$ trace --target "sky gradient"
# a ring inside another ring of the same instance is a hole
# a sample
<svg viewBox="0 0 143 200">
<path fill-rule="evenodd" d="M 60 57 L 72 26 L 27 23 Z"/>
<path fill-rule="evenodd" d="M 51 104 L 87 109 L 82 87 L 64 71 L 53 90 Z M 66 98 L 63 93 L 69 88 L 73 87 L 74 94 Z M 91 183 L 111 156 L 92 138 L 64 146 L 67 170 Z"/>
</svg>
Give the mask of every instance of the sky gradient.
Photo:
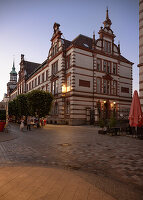
<svg viewBox="0 0 143 200">
<path fill-rule="evenodd" d="M 7 83 L 10 78 L 10 72 L 12 68 L 13 58 L 15 59 L 15 63 L 16 71 L 19 72 L 20 54 L 25 54 L 25 60 L 33 62 L 42 63 L 47 58 L 53 32 L 53 26 L 54 22 L 61 24 L 60 29 L 65 39 L 72 40 L 80 34 L 92 37 L 94 30 L 95 32 L 95 38 L 98 39 L 98 32 L 103 25 L 106 15 L 106 8 L 108 5 L 109 17 L 112 22 L 111 28 L 116 36 L 115 41 L 116 45 L 120 41 L 121 54 L 129 60 L 134 63 L 133 68 L 133 91 L 139 88 L 139 71 L 137 66 L 139 63 L 139 16 L 139 6 L 138 0 L 71 0 L 73 1 L 65 0 L 0 0 L 0 72 L 0 101 L 3 99 L 4 93 L 7 93 Z"/>
</svg>

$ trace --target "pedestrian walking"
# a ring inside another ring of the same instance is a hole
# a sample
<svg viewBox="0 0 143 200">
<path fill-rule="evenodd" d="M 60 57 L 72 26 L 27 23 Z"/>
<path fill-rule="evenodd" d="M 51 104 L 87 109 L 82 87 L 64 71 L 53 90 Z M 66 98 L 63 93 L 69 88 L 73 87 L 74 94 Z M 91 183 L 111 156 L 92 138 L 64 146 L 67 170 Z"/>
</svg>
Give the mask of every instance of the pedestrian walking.
<svg viewBox="0 0 143 200">
<path fill-rule="evenodd" d="M 27 130 L 29 130 L 30 132 L 31 128 L 31 119 L 28 115 L 27 120 Z"/>
<path fill-rule="evenodd" d="M 20 130 L 23 131 L 24 127 L 24 120 L 22 118 L 20 125 Z"/>
</svg>

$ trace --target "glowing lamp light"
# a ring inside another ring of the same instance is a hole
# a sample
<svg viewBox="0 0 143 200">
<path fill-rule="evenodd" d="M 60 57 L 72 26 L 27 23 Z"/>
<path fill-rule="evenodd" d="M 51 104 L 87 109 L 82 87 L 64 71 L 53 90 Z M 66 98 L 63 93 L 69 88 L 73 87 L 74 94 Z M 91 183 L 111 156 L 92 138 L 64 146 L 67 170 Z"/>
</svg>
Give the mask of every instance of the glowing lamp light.
<svg viewBox="0 0 143 200">
<path fill-rule="evenodd" d="M 64 84 L 62 87 L 62 93 L 66 93 L 66 86 Z"/>
<path fill-rule="evenodd" d="M 113 102 L 114 106 L 116 103 L 117 102 Z"/>
<path fill-rule="evenodd" d="M 104 105 L 106 102 L 107 101 L 104 101 Z"/>
</svg>

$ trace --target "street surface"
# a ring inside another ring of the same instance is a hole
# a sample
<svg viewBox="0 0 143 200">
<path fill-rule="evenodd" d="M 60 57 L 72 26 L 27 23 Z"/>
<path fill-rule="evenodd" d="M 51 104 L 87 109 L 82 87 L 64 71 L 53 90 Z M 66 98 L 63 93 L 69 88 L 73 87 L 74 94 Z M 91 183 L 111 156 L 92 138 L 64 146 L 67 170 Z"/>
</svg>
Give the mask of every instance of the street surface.
<svg viewBox="0 0 143 200">
<path fill-rule="evenodd" d="M 32 128 L 32 131 L 26 131 L 26 127 L 23 133 L 19 129 L 19 125 L 10 124 L 10 133 L 4 133 L 9 135 L 7 141 L 4 141 L 4 138 L 0 139 L 0 172 L 6 168 L 4 167 L 30 167 L 28 166 L 37 167 L 47 167 L 58 170 L 61 169 L 65 169 L 70 173 L 72 172 L 76 176 L 85 180 L 90 184 L 95 186 L 99 189 L 112 196 L 113 198 L 121 200 L 139 200 L 143 199 L 143 140 L 136 139 L 131 137 L 123 136 L 116 136 L 102 135 L 98 134 L 98 128 L 90 126 L 74 126 L 48 125 L 40 129 Z"/>
</svg>

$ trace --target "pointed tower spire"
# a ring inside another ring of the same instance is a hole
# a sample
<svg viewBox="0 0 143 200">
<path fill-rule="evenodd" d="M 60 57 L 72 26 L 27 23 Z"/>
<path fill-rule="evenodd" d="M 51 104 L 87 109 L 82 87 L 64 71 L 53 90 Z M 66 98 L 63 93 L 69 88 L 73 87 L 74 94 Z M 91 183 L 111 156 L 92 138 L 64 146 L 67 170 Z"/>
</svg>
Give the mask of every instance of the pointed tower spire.
<svg viewBox="0 0 143 200">
<path fill-rule="evenodd" d="M 13 58 L 13 64 L 12 71 L 15 71 L 15 60 Z"/>
<path fill-rule="evenodd" d="M 10 74 L 17 74 L 17 72 L 15 70 L 15 61 L 13 57 L 13 63 L 12 72 L 11 70 Z"/>
<path fill-rule="evenodd" d="M 105 28 L 106 27 L 109 27 L 109 29 L 112 23 L 109 17 L 108 11 L 108 7 L 107 6 L 106 13 L 106 19 L 103 23 Z"/>
<path fill-rule="evenodd" d="M 106 14 L 106 20 L 109 19 L 108 12 L 108 7 L 107 5 Z"/>
</svg>

